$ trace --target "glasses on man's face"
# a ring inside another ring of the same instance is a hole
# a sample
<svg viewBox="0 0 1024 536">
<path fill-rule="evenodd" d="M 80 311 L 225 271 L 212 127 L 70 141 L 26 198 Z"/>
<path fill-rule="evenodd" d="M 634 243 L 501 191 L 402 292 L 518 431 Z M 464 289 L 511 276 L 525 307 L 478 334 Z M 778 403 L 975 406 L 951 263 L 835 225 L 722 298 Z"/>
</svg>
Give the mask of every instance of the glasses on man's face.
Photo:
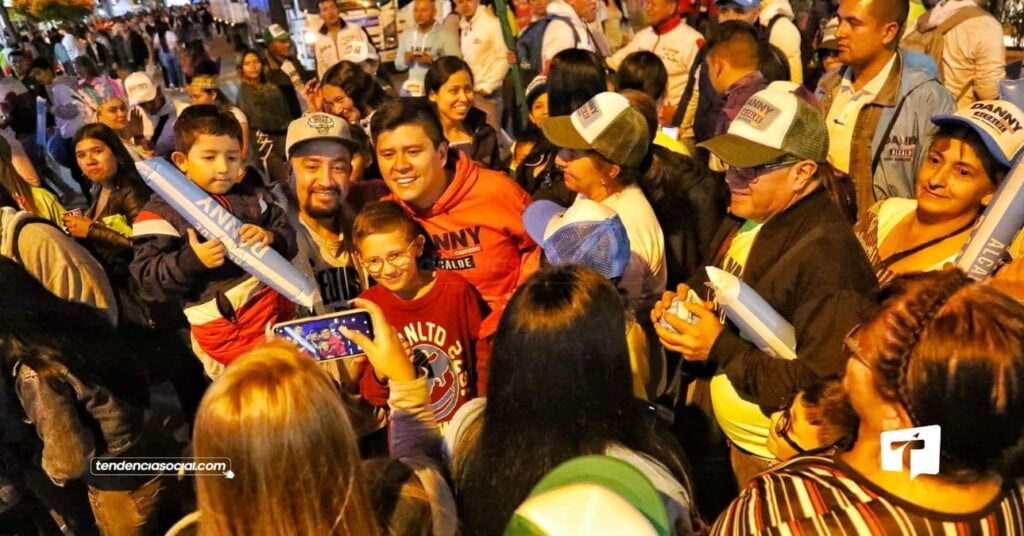
<svg viewBox="0 0 1024 536">
<path fill-rule="evenodd" d="M 731 166 L 726 170 L 726 175 L 727 179 L 731 179 L 748 184 L 754 183 L 763 176 L 782 168 L 791 166 L 800 161 L 794 160 L 778 162 L 750 168 L 742 168 Z"/>
<path fill-rule="evenodd" d="M 775 434 L 782 439 L 798 454 L 802 454 L 808 451 L 800 446 L 791 436 L 793 421 L 792 415 L 793 407 L 799 395 L 794 395 L 782 410 L 775 426 Z"/>
<path fill-rule="evenodd" d="M 368 273 L 372 275 L 379 275 L 383 270 L 385 263 L 399 270 L 406 268 L 412 260 L 410 253 L 417 241 L 413 241 L 401 252 L 396 252 L 391 254 L 384 258 L 376 257 L 362 260 L 361 264 Z"/>
</svg>

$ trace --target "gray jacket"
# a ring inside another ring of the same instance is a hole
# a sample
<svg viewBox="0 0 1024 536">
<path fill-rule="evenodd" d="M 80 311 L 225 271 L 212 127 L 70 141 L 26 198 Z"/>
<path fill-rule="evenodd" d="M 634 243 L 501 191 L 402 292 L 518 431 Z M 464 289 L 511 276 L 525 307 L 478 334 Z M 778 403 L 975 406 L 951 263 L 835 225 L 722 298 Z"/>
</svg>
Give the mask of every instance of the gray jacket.
<svg viewBox="0 0 1024 536">
<path fill-rule="evenodd" d="M 891 197 L 914 198 L 916 174 L 926 155 L 937 129 L 931 122 L 932 115 L 952 113 L 955 109 L 952 95 L 937 79 L 931 59 L 917 53 L 899 52 L 893 70 L 873 102 L 862 108 L 857 118 L 851 148 L 850 173 L 857 190 L 858 219 L 877 201 Z M 826 117 L 843 79 L 849 73 L 849 66 L 844 66 L 825 75 L 819 83 L 816 95 L 821 100 L 823 113 Z"/>
</svg>

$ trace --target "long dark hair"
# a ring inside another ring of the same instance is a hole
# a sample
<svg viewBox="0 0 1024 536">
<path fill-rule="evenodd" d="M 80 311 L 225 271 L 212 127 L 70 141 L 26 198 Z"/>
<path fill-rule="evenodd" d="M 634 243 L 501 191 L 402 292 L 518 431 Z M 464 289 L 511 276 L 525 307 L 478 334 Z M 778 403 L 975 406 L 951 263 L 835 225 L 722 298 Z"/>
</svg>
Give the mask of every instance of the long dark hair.
<svg viewBox="0 0 1024 536">
<path fill-rule="evenodd" d="M 942 426 L 941 457 L 941 476 L 956 482 L 976 482 L 994 473 L 1002 473 L 1024 459 L 1024 305 L 990 286 L 975 283 L 957 269 L 900 276 L 882 290 L 878 298 L 880 308 L 861 329 L 872 342 L 857 355 L 871 366 L 874 387 L 884 399 L 901 403 L 914 426 L 938 425 Z"/>
<path fill-rule="evenodd" d="M 547 76 L 548 88 L 549 116 L 569 115 L 596 95 L 602 92 L 608 91 L 608 75 L 604 60 L 593 52 L 583 49 L 567 49 L 555 55 L 551 62 Z"/>
<path fill-rule="evenodd" d="M 543 476 L 564 461 L 585 454 L 602 454 L 612 442 L 649 455 L 667 466 L 681 482 L 686 482 L 681 453 L 671 437 L 658 433 L 653 417 L 642 403 L 633 397 L 626 334 L 626 314 L 620 293 L 608 280 L 588 268 L 566 265 L 543 268 L 515 292 L 501 319 L 490 362 L 487 402 L 481 426 L 455 448 L 463 453 L 452 470 L 458 492 L 458 508 L 466 534 L 500 534 L 514 511 Z"/>
<path fill-rule="evenodd" d="M 324 74 L 320 82 L 321 86 L 329 85 L 341 88 L 359 110 L 364 118 L 381 106 L 388 96 L 387 92 L 377 79 L 368 73 L 359 65 L 350 61 L 344 60 L 329 68 Z"/>
<path fill-rule="evenodd" d="M 149 406 L 148 382 L 144 368 L 135 356 L 122 344 L 113 327 L 96 309 L 86 305 L 61 299 L 51 293 L 21 266 L 8 258 L 0 256 L 0 292 L 4 297 L 6 306 L 0 309 L 0 373 L 10 379 L 15 364 L 22 363 L 38 373 L 43 381 L 54 382 L 63 375 L 64 369 L 81 381 L 108 388 L 117 398 L 141 408 Z"/>
<path fill-rule="evenodd" d="M 106 125 L 99 123 L 91 123 L 80 128 L 73 139 L 72 147 L 74 151 L 79 142 L 88 139 L 94 139 L 106 144 L 113 154 L 117 163 L 117 169 L 114 175 L 113 184 L 114 189 L 125 188 L 130 188 L 135 196 L 139 197 L 141 204 L 145 204 L 151 193 L 138 171 L 132 158 L 124 144 L 116 132 Z M 84 179 L 84 175 L 77 161 L 77 157 L 73 157 L 71 170 L 75 177 Z"/>
<path fill-rule="evenodd" d="M 243 67 L 246 56 L 250 55 L 254 55 L 259 59 L 261 66 L 258 82 L 260 84 L 264 84 L 268 83 L 267 72 L 267 62 L 261 52 L 252 48 L 247 48 L 242 51 L 238 57 L 237 72 L 239 77 L 243 82 L 247 81 L 243 73 Z"/>
</svg>

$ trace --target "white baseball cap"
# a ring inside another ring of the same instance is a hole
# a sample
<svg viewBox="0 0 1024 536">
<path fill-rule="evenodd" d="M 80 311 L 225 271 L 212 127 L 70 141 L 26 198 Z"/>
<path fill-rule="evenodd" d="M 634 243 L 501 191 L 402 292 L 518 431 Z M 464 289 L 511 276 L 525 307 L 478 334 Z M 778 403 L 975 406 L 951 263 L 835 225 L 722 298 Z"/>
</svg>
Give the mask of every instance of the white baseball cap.
<svg viewBox="0 0 1024 536">
<path fill-rule="evenodd" d="M 975 102 L 959 109 L 954 115 L 937 115 L 932 117 L 932 122 L 939 126 L 965 126 L 977 132 L 985 145 L 994 158 L 1007 167 L 1011 166 L 1014 158 L 1024 145 L 1024 112 L 1012 102 L 1001 100 L 988 100 Z"/>
<path fill-rule="evenodd" d="M 649 146 L 647 121 L 639 111 L 631 107 L 628 99 L 621 94 L 610 92 L 602 92 L 593 97 L 570 115 L 550 117 L 541 122 L 541 128 L 546 138 L 557 147 L 572 149 L 588 149 L 593 150 L 615 164 L 631 167 L 638 167 L 646 156 Z"/>
<path fill-rule="evenodd" d="M 800 86 L 791 82 L 778 80 L 749 98 L 729 127 L 728 132 L 698 145 L 708 150 L 728 165 L 739 168 L 752 168 L 775 162 L 787 156 L 824 163 L 828 156 L 829 138 L 825 121 L 820 111 L 796 94 Z"/>
<path fill-rule="evenodd" d="M 155 84 L 151 77 L 145 72 L 135 72 L 126 77 L 124 84 L 128 99 L 128 105 L 133 106 L 152 101 L 157 97 L 157 89 Z"/>
<path fill-rule="evenodd" d="M 360 145 L 352 136 L 347 122 L 341 118 L 327 113 L 317 112 L 302 116 L 289 124 L 286 137 L 286 158 L 290 156 L 297 145 L 310 141 L 324 139 L 338 141 L 354 152 L 360 150 Z"/>
</svg>

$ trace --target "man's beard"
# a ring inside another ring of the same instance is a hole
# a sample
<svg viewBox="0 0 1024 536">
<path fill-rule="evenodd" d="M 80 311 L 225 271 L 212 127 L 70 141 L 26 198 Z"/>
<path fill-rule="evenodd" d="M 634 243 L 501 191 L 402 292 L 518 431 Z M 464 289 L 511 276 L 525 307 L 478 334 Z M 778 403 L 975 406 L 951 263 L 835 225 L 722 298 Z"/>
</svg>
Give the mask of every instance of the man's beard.
<svg viewBox="0 0 1024 536">
<path fill-rule="evenodd" d="M 332 189 L 337 195 L 337 201 L 325 204 L 318 203 L 313 200 L 313 192 L 307 194 L 304 210 L 307 215 L 315 219 L 336 217 L 341 211 L 342 205 L 344 197 L 343 192 L 339 189 Z"/>
</svg>

